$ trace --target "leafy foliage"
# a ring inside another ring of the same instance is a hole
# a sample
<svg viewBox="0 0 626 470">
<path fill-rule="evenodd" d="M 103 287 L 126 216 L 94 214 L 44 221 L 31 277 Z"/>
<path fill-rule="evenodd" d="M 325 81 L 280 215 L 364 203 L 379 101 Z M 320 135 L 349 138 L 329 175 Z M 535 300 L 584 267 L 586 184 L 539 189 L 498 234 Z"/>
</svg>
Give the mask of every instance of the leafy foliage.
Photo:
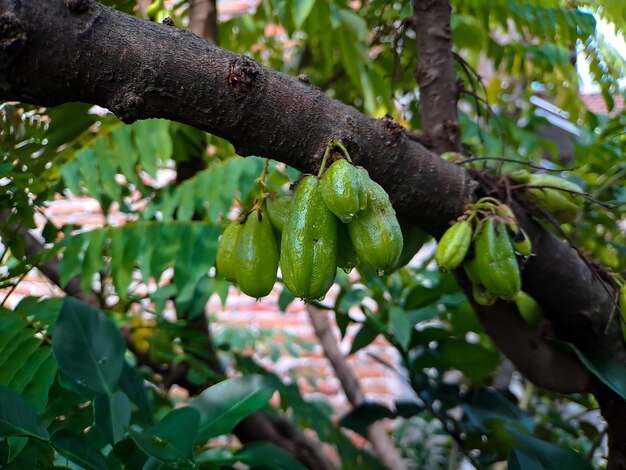
<svg viewBox="0 0 626 470">
<path fill-rule="evenodd" d="M 337 273 L 338 295 L 328 301 L 350 355 L 368 353 L 405 381 L 410 399 L 388 404 L 368 402 L 344 415 L 337 425 L 328 405 L 303 397 L 295 382 L 285 383 L 249 355 L 250 348 L 267 349 L 274 364 L 281 355 L 272 332 L 217 328 L 213 337 L 217 352 L 209 349 L 201 321 L 213 293 L 227 303 L 230 285 L 215 275 L 215 255 L 221 228 L 235 212 L 248 210 L 261 189 L 255 181 L 264 166 L 260 158 L 238 158 L 229 143 L 184 125 L 160 120 L 145 120 L 126 126 L 104 110 L 77 102 L 49 109 L 14 103 L 0 104 L 0 235 L 6 248 L 1 255 L 0 284 L 8 294 L 33 270 L 59 258 L 60 287 L 79 284 L 80 293 L 100 300 L 100 310 L 71 297 L 25 298 L 11 309 L 0 307 L 0 465 L 10 468 L 49 468 L 56 466 L 95 468 L 229 468 L 239 463 L 251 467 L 302 468 L 292 455 L 265 441 L 238 446 L 225 439 L 242 420 L 258 410 L 287 420 L 333 447 L 344 468 L 382 468 L 373 456 L 352 441 L 352 431 L 364 436 L 368 425 L 383 419 L 395 419 L 393 435 L 404 457 L 416 468 L 450 468 L 462 460 L 481 468 L 506 460 L 511 468 L 588 468 L 605 464 L 602 427 L 592 395 L 561 397 L 534 388 L 517 375 L 501 390 L 491 386 L 502 373 L 504 360 L 482 328 L 452 276 L 439 273 L 431 263 L 428 243 L 414 262 L 383 278 L 363 268 L 356 274 Z M 514 161 L 475 160 L 462 165 L 499 174 L 533 164 L 558 170 L 574 167 L 567 175 L 591 195 L 581 219 L 562 227 L 570 242 L 616 272 L 626 266 L 624 163 L 626 114 L 614 108 L 626 67 L 617 51 L 597 29 L 600 16 L 625 31 L 626 6 L 620 1 L 565 2 L 560 0 L 453 0 L 452 25 L 456 65 L 460 83 L 460 121 L 466 154 L 472 157 L 505 157 Z M 219 25 L 222 46 L 289 74 L 304 74 L 327 93 L 377 118 L 388 113 L 409 128 L 422 128 L 414 76 L 416 49 L 409 2 L 368 1 L 356 8 L 354 2 L 267 0 L 253 13 L 233 17 Z M 91 198 L 103 214 L 101 227 L 87 229 L 42 219 L 55 198 Z M 571 60 L 577 50 L 585 59 L 612 115 L 590 113 L 579 97 L 579 76 Z M 558 115 L 574 128 L 572 155 L 564 155 L 543 131 L 551 124 L 536 103 L 539 96 L 559 107 Z M 597 377 L 622 396 L 626 393 L 621 366 L 580 350 L 573 351 Z M 299 174 L 272 161 L 266 186 L 281 193 Z M 157 17 L 171 16 L 181 26 L 188 16 L 189 2 L 156 2 Z M 395 348 L 400 364 L 393 365 L 368 347 L 380 336 Z M 42 250 L 33 254 L 19 226 L 43 238 Z M 285 335 L 292 356 L 308 348 L 300 339 Z M 102 2 L 131 14 L 136 1 Z M 187 179 L 180 169 L 197 160 L 204 166 Z M 170 392 L 177 379 L 195 396 L 183 397 Z M 284 288 L 277 302 L 284 312 L 294 300 Z M 225 364 L 237 375 L 226 379 L 222 369 Z"/>
</svg>

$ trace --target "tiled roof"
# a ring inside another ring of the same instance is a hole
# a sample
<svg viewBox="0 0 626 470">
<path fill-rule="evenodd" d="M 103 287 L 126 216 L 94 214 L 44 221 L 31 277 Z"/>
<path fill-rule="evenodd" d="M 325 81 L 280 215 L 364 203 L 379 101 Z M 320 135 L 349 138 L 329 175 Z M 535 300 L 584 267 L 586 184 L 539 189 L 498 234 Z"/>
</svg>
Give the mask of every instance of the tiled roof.
<svg viewBox="0 0 626 470">
<path fill-rule="evenodd" d="M 615 104 L 613 110 L 609 113 L 603 96 L 599 93 L 592 93 L 588 94 L 581 94 L 580 97 L 590 111 L 596 114 L 607 114 L 614 115 L 625 108 L 623 95 L 614 95 L 613 98 Z"/>
</svg>

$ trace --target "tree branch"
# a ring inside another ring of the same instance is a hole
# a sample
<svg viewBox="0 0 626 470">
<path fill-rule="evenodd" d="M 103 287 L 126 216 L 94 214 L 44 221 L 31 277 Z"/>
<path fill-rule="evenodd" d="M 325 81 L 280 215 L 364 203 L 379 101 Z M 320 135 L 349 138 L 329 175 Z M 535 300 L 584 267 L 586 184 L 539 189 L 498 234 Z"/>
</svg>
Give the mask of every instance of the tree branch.
<svg viewBox="0 0 626 470">
<path fill-rule="evenodd" d="M 374 120 L 339 102 L 332 100 L 312 86 L 261 66 L 250 59 L 212 46 L 191 33 L 132 17 L 87 0 L 0 0 L 0 99 L 18 100 L 49 106 L 72 101 L 83 101 L 108 107 L 126 122 L 149 117 L 161 117 L 186 123 L 230 140 L 241 155 L 258 155 L 277 159 L 303 171 L 313 172 L 318 168 L 323 150 L 333 137 L 346 145 L 356 163 L 363 165 L 388 192 L 398 213 L 433 235 L 439 236 L 452 220 L 458 216 L 477 186 L 474 175 L 437 157 L 409 138 L 403 129 L 389 118 Z M 523 289 L 536 299 L 553 322 L 560 337 L 626 364 L 626 352 L 621 336 L 618 318 L 614 315 L 607 335 L 603 333 L 614 308 L 611 290 L 599 279 L 577 253 L 538 224 L 518 213 L 537 253 L 523 268 Z"/>
<path fill-rule="evenodd" d="M 420 111 L 421 121 L 429 139 L 431 149 L 439 154 L 449 151 L 461 152 L 462 148 L 457 113 L 458 90 L 455 78 L 454 62 L 452 52 L 452 37 L 450 23 L 451 6 L 449 0 L 412 0 L 418 57 L 418 64 L 415 71 L 415 75 L 420 91 Z"/>
<path fill-rule="evenodd" d="M 307 303 L 308 316 L 323 349 L 324 354 L 331 364 L 348 400 L 354 408 L 365 402 L 365 396 L 356 378 L 352 372 L 338 346 L 337 341 L 332 332 L 330 323 L 326 312 L 319 309 Z M 375 422 L 367 428 L 368 439 L 378 459 L 389 469 L 398 470 L 406 469 L 406 465 L 381 422 Z"/>
</svg>

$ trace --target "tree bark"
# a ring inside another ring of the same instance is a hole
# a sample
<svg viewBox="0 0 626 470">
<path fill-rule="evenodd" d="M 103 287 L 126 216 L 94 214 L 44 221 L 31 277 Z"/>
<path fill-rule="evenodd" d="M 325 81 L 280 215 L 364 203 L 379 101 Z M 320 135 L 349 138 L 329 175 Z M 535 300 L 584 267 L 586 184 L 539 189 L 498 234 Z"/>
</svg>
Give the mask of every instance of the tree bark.
<svg viewBox="0 0 626 470">
<path fill-rule="evenodd" d="M 461 140 L 457 112 L 458 91 L 455 76 L 452 48 L 452 37 L 450 23 L 451 6 L 449 0 L 412 0 L 418 57 L 418 65 L 415 71 L 415 75 L 420 91 L 420 113 L 423 130 L 432 150 L 439 154 L 450 151 L 461 152 Z"/>
<path fill-rule="evenodd" d="M 129 16 L 88 0 L 0 0 L 0 100 L 19 100 L 48 107 L 76 100 L 107 107 L 125 122 L 152 117 L 160 117 L 186 123 L 230 140 L 241 155 L 259 155 L 282 161 L 302 171 L 313 172 L 318 169 L 323 151 L 331 138 L 339 139 L 348 149 L 355 162 L 367 168 L 373 178 L 387 190 L 398 213 L 437 237 L 461 213 L 465 203 L 480 185 L 482 191 L 494 189 L 478 183 L 468 171 L 441 159 L 410 139 L 402 127 L 389 118 L 374 120 L 339 102 L 332 100 L 307 83 L 266 68 L 248 58 L 214 47 L 191 33 Z M 626 364 L 626 353 L 613 300 L 614 290 L 596 274 L 578 253 L 535 222 L 517 211 L 524 228 L 531 238 L 536 255 L 522 267 L 524 290 L 536 299 L 555 326 L 559 337 L 573 342 L 583 349 L 601 354 Z M 536 364 L 530 354 L 524 367 L 531 368 Z"/>
</svg>

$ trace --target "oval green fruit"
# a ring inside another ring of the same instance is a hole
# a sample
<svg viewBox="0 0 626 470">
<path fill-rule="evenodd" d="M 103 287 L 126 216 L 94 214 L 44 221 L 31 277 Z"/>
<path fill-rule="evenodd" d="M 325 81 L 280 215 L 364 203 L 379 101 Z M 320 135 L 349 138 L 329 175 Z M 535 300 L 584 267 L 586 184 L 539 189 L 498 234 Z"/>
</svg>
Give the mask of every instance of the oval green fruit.
<svg viewBox="0 0 626 470">
<path fill-rule="evenodd" d="M 322 298 L 332 285 L 336 272 L 338 221 L 334 214 L 328 209 L 321 196 L 319 180 L 315 176 L 309 175 L 303 178 L 295 192 L 288 218 L 283 228 L 280 264 L 284 282 L 288 289 L 296 296 L 306 300 Z"/>
<path fill-rule="evenodd" d="M 480 231 L 475 241 L 475 253 L 476 267 L 483 285 L 493 294 L 506 300 L 512 300 L 521 289 L 521 278 L 518 264 L 504 223 L 500 217 L 489 217 L 482 222 Z"/>
<path fill-rule="evenodd" d="M 473 231 L 472 226 L 467 220 L 457 222 L 447 229 L 439 241 L 435 254 L 435 260 L 442 271 L 450 271 L 456 269 L 462 262 L 465 258 L 471 244 Z"/>
<path fill-rule="evenodd" d="M 229 224 L 224 231 L 219 241 L 216 256 L 216 265 L 217 273 L 226 279 L 227 281 L 236 282 L 236 267 L 238 263 L 236 255 L 237 238 L 242 225 L 237 221 Z"/>
<path fill-rule="evenodd" d="M 248 215 L 239 232 L 236 249 L 236 277 L 237 283 L 242 292 L 252 297 L 259 298 L 270 293 L 276 281 L 279 258 L 279 252 L 273 228 L 267 216 L 256 208 Z"/>
<path fill-rule="evenodd" d="M 494 304 L 497 298 L 497 297 L 488 290 L 481 284 L 472 284 L 472 294 L 474 299 L 477 304 L 484 306 L 490 306 Z"/>
<path fill-rule="evenodd" d="M 529 325 L 533 327 L 537 326 L 543 317 L 543 311 L 534 298 L 522 291 L 520 291 L 516 296 L 514 300 L 520 314 Z"/>
<path fill-rule="evenodd" d="M 366 208 L 357 214 L 348 225 L 348 230 L 354 247 L 360 260 L 375 270 L 380 274 L 393 268 L 397 264 L 403 249 L 403 238 L 400 226 L 387 194 L 380 185 L 368 178 L 366 182 L 368 189 L 368 204 Z"/>
<path fill-rule="evenodd" d="M 523 256 L 528 257 L 533 256 L 532 249 L 532 244 L 530 239 L 524 230 L 520 228 L 517 234 L 511 237 L 511 242 L 516 252 Z"/>
<path fill-rule="evenodd" d="M 268 197 L 266 200 L 266 212 L 272 225 L 278 232 L 282 233 L 285 221 L 286 222 L 293 197 L 290 195 L 279 195 L 275 197 Z"/>
<path fill-rule="evenodd" d="M 365 185 L 360 171 L 346 160 L 341 159 L 334 162 L 323 174 L 320 183 L 320 189 L 322 197 L 328 209 L 345 223 L 350 222 L 354 216 L 366 206 L 367 202 L 367 194 Z"/>
</svg>

